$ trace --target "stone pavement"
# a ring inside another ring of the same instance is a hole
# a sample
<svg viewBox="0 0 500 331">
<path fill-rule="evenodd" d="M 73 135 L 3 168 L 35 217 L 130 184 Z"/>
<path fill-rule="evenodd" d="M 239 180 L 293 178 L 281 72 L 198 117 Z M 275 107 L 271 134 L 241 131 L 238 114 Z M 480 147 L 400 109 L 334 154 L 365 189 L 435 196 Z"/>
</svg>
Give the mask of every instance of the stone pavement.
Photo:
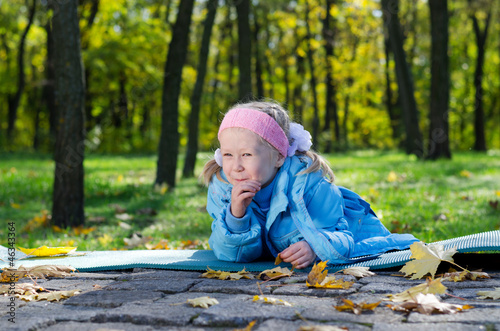
<svg viewBox="0 0 500 331">
<path fill-rule="evenodd" d="M 469 304 L 475 308 L 453 314 L 428 316 L 414 312 L 407 314 L 393 311 L 383 302 L 372 312 L 355 315 L 351 312 L 339 312 L 332 306 L 342 304 L 341 298 L 347 298 L 357 303 L 364 302 L 370 303 L 387 299 L 386 294 L 397 293 L 424 282 L 420 280 L 413 281 L 400 277 L 390 276 L 396 272 L 377 271 L 377 276 L 357 279 L 351 276 L 343 276 L 347 280 L 356 280 L 355 284 L 348 290 L 328 289 L 308 289 L 305 285 L 306 273 L 300 273 L 290 278 L 264 283 L 261 288 L 264 295 L 287 300 L 293 307 L 272 305 L 252 301 L 254 295 L 261 294 L 255 280 L 226 281 L 200 278 L 201 272 L 195 272 L 143 269 L 125 271 L 78 273 L 73 277 L 38 280 L 38 284 L 50 290 L 63 290 L 80 289 L 83 293 L 59 302 L 26 302 L 16 299 L 15 324 L 8 321 L 9 297 L 0 297 L 0 330 L 49 330 L 54 331 L 115 330 L 232 330 L 245 327 L 252 321 L 257 321 L 251 330 L 298 330 L 301 326 L 326 325 L 341 327 L 350 330 L 378 330 L 382 331 L 399 330 L 411 331 L 416 330 L 492 330 L 500 331 L 500 300 L 478 300 L 477 291 L 492 290 L 500 286 L 500 271 L 490 271 L 491 279 L 460 282 L 443 282 L 451 295 L 441 295 L 441 301 L 462 305 Z M 192 307 L 185 303 L 187 299 L 208 296 L 218 299 L 219 303 L 206 309 Z M 268 286 L 279 284 L 284 286 Z"/>
</svg>

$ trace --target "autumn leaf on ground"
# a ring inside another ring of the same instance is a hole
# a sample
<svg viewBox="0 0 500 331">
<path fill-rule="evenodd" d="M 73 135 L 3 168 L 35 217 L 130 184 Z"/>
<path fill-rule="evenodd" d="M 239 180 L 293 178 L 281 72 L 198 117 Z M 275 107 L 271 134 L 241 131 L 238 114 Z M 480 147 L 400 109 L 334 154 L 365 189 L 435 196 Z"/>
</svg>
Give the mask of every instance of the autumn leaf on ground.
<svg viewBox="0 0 500 331">
<path fill-rule="evenodd" d="M 289 306 L 289 307 L 293 306 L 292 304 L 284 300 L 276 298 L 268 297 L 266 297 L 262 295 L 255 295 L 253 299 L 253 302 L 260 302 L 268 304 L 276 305 L 280 305 Z"/>
<path fill-rule="evenodd" d="M 239 329 L 233 329 L 233 331 L 251 331 L 256 322 L 256 320 L 254 320 L 250 322 L 245 328 Z"/>
<path fill-rule="evenodd" d="M 25 295 L 30 294 L 36 294 L 37 291 L 41 291 L 45 290 L 44 288 L 38 285 L 36 285 L 32 283 L 16 283 L 14 288 L 13 290 L 15 294 Z M 8 294 L 13 289 L 8 285 L 4 285 L 0 286 L 0 294 Z"/>
<path fill-rule="evenodd" d="M 156 244 L 146 243 L 145 246 L 148 250 L 168 250 L 169 248 L 168 244 L 169 244 L 168 240 L 162 239 Z"/>
<path fill-rule="evenodd" d="M 443 276 L 443 281 L 451 281 L 458 282 L 468 280 L 476 281 L 477 279 L 481 279 L 490 278 L 490 277 L 487 273 L 478 271 L 471 271 L 465 270 L 460 272 L 453 269 L 447 273 L 446 272 Z"/>
<path fill-rule="evenodd" d="M 192 299 L 187 299 L 187 303 L 194 307 L 208 308 L 210 306 L 214 305 L 219 304 L 218 300 L 214 298 L 211 298 L 207 296 L 203 296 L 205 297 L 200 297 Z"/>
<path fill-rule="evenodd" d="M 207 271 L 200 276 L 200 277 L 205 278 L 210 278 L 224 280 L 238 280 L 242 278 L 247 279 L 254 279 L 253 275 L 248 272 L 244 269 L 238 272 L 234 273 L 235 272 L 219 271 L 221 270 L 216 271 L 211 269 L 207 267 Z"/>
<path fill-rule="evenodd" d="M 335 306 L 333 307 L 339 311 L 351 310 L 354 314 L 359 315 L 361 314 L 363 310 L 369 310 L 373 311 L 380 303 L 381 301 L 370 303 L 360 302 L 362 303 L 357 304 L 350 300 L 346 299 L 341 299 L 344 303 L 344 305 L 339 306 Z"/>
<path fill-rule="evenodd" d="M 413 301 L 413 300 L 417 294 L 444 294 L 447 288 L 441 283 L 441 278 L 433 280 L 428 278 L 426 282 L 410 288 L 402 292 L 395 294 L 389 294 L 389 300 L 396 302 L 402 302 Z"/>
<path fill-rule="evenodd" d="M 76 269 L 70 266 L 54 265 L 41 265 L 28 268 L 21 265 L 17 270 L 21 272 L 26 272 L 26 275 L 36 278 L 40 278 L 45 279 L 45 277 L 61 277 L 72 276 L 71 273 L 76 271 Z"/>
<path fill-rule="evenodd" d="M 418 293 L 412 301 L 407 301 L 398 305 L 388 305 L 392 310 L 406 312 L 416 311 L 422 314 L 429 315 L 433 313 L 449 314 L 454 313 L 467 309 L 474 308 L 468 305 L 460 306 L 462 305 L 451 304 L 440 302 L 438 298 L 433 294 L 426 294 Z"/>
<path fill-rule="evenodd" d="M 139 234 L 135 233 L 130 237 L 132 238 L 124 238 L 123 240 L 126 245 L 126 248 L 134 248 L 147 243 L 151 241 L 153 237 L 149 236 L 147 237 L 143 237 Z"/>
<path fill-rule="evenodd" d="M 9 283 L 16 282 L 20 279 L 26 276 L 26 272 L 24 271 L 18 271 L 17 268 L 3 268 L 0 277 L 0 283 Z"/>
<path fill-rule="evenodd" d="M 39 301 L 46 300 L 50 302 L 53 301 L 60 301 L 60 300 L 68 298 L 80 293 L 82 291 L 77 289 L 78 290 L 56 291 L 50 291 L 33 294 L 25 295 L 16 295 L 17 297 L 26 301 Z"/>
<path fill-rule="evenodd" d="M 452 256 L 457 252 L 456 248 L 452 248 L 445 251 L 443 245 L 436 244 L 432 245 L 426 245 L 421 242 L 415 242 L 410 247 L 412 254 L 411 256 L 414 260 L 407 262 L 400 271 L 405 273 L 405 276 L 413 275 L 410 279 L 418 279 L 423 277 L 427 274 L 430 273 L 433 278 L 437 269 L 441 261 L 447 261 L 453 263 L 453 260 Z"/>
<path fill-rule="evenodd" d="M 28 255 L 42 257 L 58 255 L 67 254 L 74 252 L 77 248 L 78 247 L 54 247 L 40 246 L 42 247 L 34 248 L 26 248 L 18 247 L 18 250 Z"/>
<path fill-rule="evenodd" d="M 297 331 L 345 331 L 349 329 L 345 327 L 339 327 L 331 325 L 309 325 L 305 326 L 302 326 L 297 329 Z"/>
<path fill-rule="evenodd" d="M 352 267 L 350 268 L 349 268 L 341 270 L 344 274 L 349 275 L 356 276 L 354 277 L 360 278 L 372 276 L 377 275 L 369 270 L 369 267 Z"/>
<path fill-rule="evenodd" d="M 312 268 L 307 278 L 306 283 L 308 286 L 322 283 L 328 273 L 328 270 L 324 270 L 326 266 L 328 261 L 322 261 L 317 264 L 315 263 Z"/>
<path fill-rule="evenodd" d="M 486 299 L 490 298 L 494 300 L 499 300 L 500 298 L 500 287 L 496 287 L 494 291 L 478 291 L 477 294 L 481 296 L 479 297 L 477 298 L 479 299 Z"/>
<path fill-rule="evenodd" d="M 278 279 L 285 277 L 291 277 L 294 271 L 290 271 L 288 268 L 276 267 L 275 268 L 266 270 L 260 273 L 257 277 L 258 279 L 262 279 L 266 280 L 271 279 L 275 280 Z"/>
</svg>

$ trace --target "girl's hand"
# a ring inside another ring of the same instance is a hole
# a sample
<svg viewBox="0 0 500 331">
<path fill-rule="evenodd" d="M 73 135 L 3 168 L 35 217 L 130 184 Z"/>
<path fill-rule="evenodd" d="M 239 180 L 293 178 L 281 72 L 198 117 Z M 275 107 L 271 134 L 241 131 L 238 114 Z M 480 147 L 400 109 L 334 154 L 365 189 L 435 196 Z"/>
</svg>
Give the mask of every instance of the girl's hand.
<svg viewBox="0 0 500 331">
<path fill-rule="evenodd" d="M 288 262 L 295 266 L 298 269 L 306 268 L 308 266 L 316 260 L 316 255 L 310 246 L 306 241 L 300 241 L 291 245 L 281 252 L 279 255 L 284 262 Z"/>
<path fill-rule="evenodd" d="M 248 207 L 256 193 L 262 188 L 260 182 L 253 180 L 247 180 L 239 182 L 233 186 L 231 197 L 231 213 L 234 217 L 239 218 L 243 217 L 245 214 L 247 206 Z"/>
</svg>

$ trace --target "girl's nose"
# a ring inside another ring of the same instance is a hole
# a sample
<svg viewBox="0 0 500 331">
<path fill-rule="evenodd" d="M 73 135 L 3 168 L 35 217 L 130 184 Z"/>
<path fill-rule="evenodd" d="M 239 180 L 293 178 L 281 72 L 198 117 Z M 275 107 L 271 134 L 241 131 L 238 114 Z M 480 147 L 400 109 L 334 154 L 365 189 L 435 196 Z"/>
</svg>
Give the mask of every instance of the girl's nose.
<svg viewBox="0 0 500 331">
<path fill-rule="evenodd" d="M 236 160 L 235 167 L 236 171 L 242 171 L 244 169 L 241 158 L 237 158 Z"/>
</svg>

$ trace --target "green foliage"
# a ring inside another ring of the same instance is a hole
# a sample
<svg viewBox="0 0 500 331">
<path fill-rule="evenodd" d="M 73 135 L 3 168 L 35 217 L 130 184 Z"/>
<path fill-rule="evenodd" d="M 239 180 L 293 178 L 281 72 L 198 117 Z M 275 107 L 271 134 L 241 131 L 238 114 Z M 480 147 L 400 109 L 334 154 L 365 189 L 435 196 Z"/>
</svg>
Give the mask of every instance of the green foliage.
<svg viewBox="0 0 500 331">
<path fill-rule="evenodd" d="M 57 246 L 78 246 L 78 250 L 100 250 L 121 249 L 125 247 L 124 238 L 131 238 L 134 233 L 150 238 L 149 244 L 155 245 L 164 241 L 170 249 L 177 247 L 207 248 L 211 219 L 206 210 L 206 188 L 200 186 L 196 179 L 181 179 L 173 192 L 167 192 L 162 188 L 151 187 L 154 180 L 156 157 L 146 155 L 122 156 L 90 155 L 85 160 L 85 200 L 86 223 L 83 229 L 56 229 L 44 224 L 50 214 L 54 164 L 48 155 L 28 154 L 0 154 L 0 214 L 5 226 L 0 227 L 0 245 L 6 245 L 7 221 L 14 221 L 16 225 L 16 242 L 20 247 Z M 336 184 L 348 187 L 367 199 L 387 227 L 394 232 L 408 232 L 427 242 L 446 239 L 500 228 L 500 208 L 493 203 L 500 200 L 500 160 L 498 152 L 489 154 L 457 153 L 452 161 L 420 162 L 409 156 L 400 153 L 373 151 L 358 152 L 327 155 L 337 177 Z M 206 154 L 197 165 L 196 173 L 200 173 Z M 145 248 L 143 243 L 138 248 Z"/>
</svg>

